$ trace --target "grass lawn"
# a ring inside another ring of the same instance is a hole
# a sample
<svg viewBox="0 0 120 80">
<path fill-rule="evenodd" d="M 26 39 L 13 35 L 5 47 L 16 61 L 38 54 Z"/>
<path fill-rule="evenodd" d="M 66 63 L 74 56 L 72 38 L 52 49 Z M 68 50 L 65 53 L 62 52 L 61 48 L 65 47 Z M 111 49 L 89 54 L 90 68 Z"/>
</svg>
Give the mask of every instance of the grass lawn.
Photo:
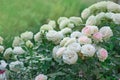
<svg viewBox="0 0 120 80">
<path fill-rule="evenodd" d="M 30 30 L 34 32 L 39 31 L 39 27 L 44 23 L 45 23 L 46 19 L 53 19 L 55 20 L 61 16 L 67 16 L 65 17 L 74 16 L 80 16 L 80 13 L 83 9 L 96 2 L 98 0 L 0 0 L 0 35 L 5 38 L 6 41 L 7 39 L 7 43 L 10 43 L 14 36 L 18 35 L 22 32 L 27 31 L 25 30 Z"/>
</svg>

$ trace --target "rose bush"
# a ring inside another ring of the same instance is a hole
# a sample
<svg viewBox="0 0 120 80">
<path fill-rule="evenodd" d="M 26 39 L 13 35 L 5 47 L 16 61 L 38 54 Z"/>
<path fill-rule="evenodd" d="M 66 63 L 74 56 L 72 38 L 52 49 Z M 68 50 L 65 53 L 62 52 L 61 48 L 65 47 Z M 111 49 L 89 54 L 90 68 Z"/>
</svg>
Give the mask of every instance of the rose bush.
<svg viewBox="0 0 120 80">
<path fill-rule="evenodd" d="M 11 80 L 62 80 L 60 79 L 67 80 L 115 80 L 120 78 L 120 53 L 119 55 L 120 48 L 119 50 L 120 44 L 120 22 L 119 18 L 120 10 L 120 5 L 117 4 L 109 1 L 103 1 L 98 3 L 97 3 L 85 9 L 81 14 L 82 18 L 78 17 L 72 17 L 68 18 L 66 17 L 61 17 L 57 20 L 59 21 L 50 20 L 48 23 L 41 26 L 39 31 L 35 34 L 30 31 L 23 32 L 20 36 L 16 36 L 13 41 L 12 46 L 4 50 L 3 39 L 4 38 L 0 37 L 0 61 L 1 59 L 0 68 L 0 75 L 6 74 L 9 76 L 4 76 L 0 78 L 1 79 L 5 79 L 6 77 Z"/>
</svg>

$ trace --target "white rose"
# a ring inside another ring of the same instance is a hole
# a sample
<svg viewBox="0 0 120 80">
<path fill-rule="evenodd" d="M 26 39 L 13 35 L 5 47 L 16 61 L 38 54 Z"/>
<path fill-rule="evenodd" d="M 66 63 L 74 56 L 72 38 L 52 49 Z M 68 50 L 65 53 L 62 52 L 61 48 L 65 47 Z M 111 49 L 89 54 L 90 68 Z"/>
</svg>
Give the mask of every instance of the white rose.
<svg viewBox="0 0 120 80">
<path fill-rule="evenodd" d="M 5 70 L 7 65 L 7 64 L 4 60 L 0 60 L 0 70 Z"/>
<path fill-rule="evenodd" d="M 67 46 L 67 49 L 77 52 L 80 52 L 81 48 L 80 44 L 75 42 L 76 43 L 72 43 Z"/>
<path fill-rule="evenodd" d="M 41 33 L 39 32 L 34 35 L 34 39 L 36 42 L 40 41 L 41 35 Z"/>
<path fill-rule="evenodd" d="M 54 20 L 50 20 L 48 24 L 49 25 L 51 25 L 54 29 L 56 26 L 56 22 Z"/>
<path fill-rule="evenodd" d="M 1 54 L 4 50 L 4 47 L 0 45 L 0 52 Z"/>
<path fill-rule="evenodd" d="M 75 26 L 73 23 L 69 23 L 67 26 L 67 27 L 72 28 L 76 27 Z"/>
<path fill-rule="evenodd" d="M 112 19 L 113 15 L 115 14 L 113 13 L 109 12 L 105 14 L 105 17 L 109 19 Z"/>
<path fill-rule="evenodd" d="M 23 47 L 14 47 L 13 52 L 15 54 L 24 54 L 25 52 L 26 51 L 21 48 Z"/>
<path fill-rule="evenodd" d="M 4 53 L 3 55 L 5 59 L 10 59 L 13 54 L 13 52 L 12 48 L 7 48 Z"/>
<path fill-rule="evenodd" d="M 77 62 L 78 58 L 78 56 L 76 52 L 68 49 L 65 51 L 64 51 L 63 55 L 63 59 L 64 63 L 71 64 L 75 64 Z"/>
<path fill-rule="evenodd" d="M 29 40 L 26 42 L 26 46 L 30 48 L 32 48 L 33 47 L 33 43 Z"/>
<path fill-rule="evenodd" d="M 77 27 L 78 26 L 82 23 L 82 19 L 79 17 L 70 17 L 69 20 L 70 18 L 70 22 L 74 23 Z"/>
<path fill-rule="evenodd" d="M 85 36 L 90 36 L 95 33 L 98 32 L 98 27 L 96 26 L 87 26 L 82 29 L 82 34 L 87 35 Z"/>
<path fill-rule="evenodd" d="M 49 30 L 53 30 L 53 27 L 51 25 L 45 24 L 40 27 L 40 32 L 49 31 Z"/>
<path fill-rule="evenodd" d="M 61 46 L 55 46 L 53 49 L 53 54 L 55 54 L 60 47 Z"/>
<path fill-rule="evenodd" d="M 111 38 L 109 37 L 113 36 L 113 33 L 110 27 L 109 26 L 105 26 L 100 29 L 100 34 L 101 32 L 103 36 L 103 40 L 104 38 L 105 40 Z"/>
<path fill-rule="evenodd" d="M 99 8 L 98 10 L 96 4 L 94 4 L 90 6 L 89 9 L 91 11 L 91 15 L 92 15 L 94 11 L 95 11 L 99 11 Z M 94 12 L 96 13 L 98 12 Z M 89 16 L 88 15 L 88 17 L 89 17 Z"/>
<path fill-rule="evenodd" d="M 91 13 L 89 8 L 87 8 L 83 10 L 81 14 L 81 16 L 83 19 L 87 19 L 90 15 Z"/>
<path fill-rule="evenodd" d="M 65 37 L 65 39 L 64 37 L 62 41 L 61 39 L 60 46 L 64 46 L 66 42 L 70 39 L 69 37 Z"/>
<path fill-rule="evenodd" d="M 47 76 L 43 74 L 39 74 L 39 75 L 35 77 L 35 80 L 47 80 L 48 77 Z"/>
<path fill-rule="evenodd" d="M 64 45 L 65 46 L 67 46 L 72 43 L 73 43 L 78 41 L 74 38 L 70 38 Z"/>
<path fill-rule="evenodd" d="M 58 48 L 56 52 L 56 54 L 55 52 L 53 57 L 56 59 L 57 58 L 61 58 L 63 54 L 63 52 L 67 49 L 64 47 L 60 47 L 62 48 Z"/>
<path fill-rule="evenodd" d="M 83 35 L 82 33 L 78 31 L 74 31 L 70 36 L 72 38 L 78 38 Z"/>
<path fill-rule="evenodd" d="M 115 24 L 120 24 L 120 14 L 114 14 L 113 13 L 112 18 Z"/>
<path fill-rule="evenodd" d="M 60 21 L 67 20 L 69 19 L 67 17 L 60 17 L 57 22 L 59 24 L 62 22 Z"/>
<path fill-rule="evenodd" d="M 107 58 L 108 57 L 108 53 L 107 50 L 103 49 L 105 48 L 100 48 L 97 53 L 97 57 L 98 57 L 100 61 L 104 62 Z"/>
<path fill-rule="evenodd" d="M 62 29 L 66 27 L 68 27 L 68 25 L 70 22 L 70 20 L 68 19 L 64 19 L 66 20 L 62 20 L 59 25 L 59 28 Z"/>
<path fill-rule="evenodd" d="M 58 44 L 63 38 L 64 37 L 63 34 L 54 30 L 52 30 L 48 31 L 48 33 L 46 34 L 46 38 L 50 41 L 55 42 L 53 43 Z"/>
<path fill-rule="evenodd" d="M 33 38 L 33 33 L 29 31 L 27 31 L 21 34 L 21 38 L 24 40 L 29 40 Z"/>
<path fill-rule="evenodd" d="M 11 62 L 9 65 L 10 70 L 16 72 L 20 71 L 24 66 L 23 62 L 17 61 L 13 61 L 15 62 Z"/>
<path fill-rule="evenodd" d="M 95 16 L 96 20 L 96 24 L 100 24 L 100 23 L 103 18 L 105 18 L 105 14 L 106 13 L 102 12 L 100 13 Z"/>
<path fill-rule="evenodd" d="M 24 44 L 24 42 L 21 38 L 17 36 L 16 38 L 15 36 L 12 44 L 13 47 L 17 46 L 21 46 L 19 45 Z"/>
<path fill-rule="evenodd" d="M 61 46 L 55 46 L 52 51 L 53 55 L 52 53 L 53 58 L 56 58 L 56 53 L 60 47 Z"/>
<path fill-rule="evenodd" d="M 78 38 L 78 42 L 81 44 L 91 44 L 92 42 L 92 40 L 86 36 L 82 36 Z"/>
<path fill-rule="evenodd" d="M 96 17 L 92 15 L 87 19 L 86 24 L 87 25 L 96 25 L 97 21 L 96 23 Z"/>
<path fill-rule="evenodd" d="M 60 32 L 65 35 L 66 34 L 73 32 L 72 31 L 72 29 L 70 28 L 65 28 L 60 31 Z"/>
<path fill-rule="evenodd" d="M 3 44 L 3 40 L 4 40 L 0 35 L 0 44 Z"/>
<path fill-rule="evenodd" d="M 91 29 L 91 34 L 93 34 L 97 32 L 98 32 L 98 27 L 96 26 L 89 26 Z"/>
<path fill-rule="evenodd" d="M 81 52 L 83 55 L 84 56 L 91 57 L 95 54 L 96 50 L 94 46 L 90 44 L 85 44 L 87 45 L 83 45 L 81 48 Z"/>
</svg>

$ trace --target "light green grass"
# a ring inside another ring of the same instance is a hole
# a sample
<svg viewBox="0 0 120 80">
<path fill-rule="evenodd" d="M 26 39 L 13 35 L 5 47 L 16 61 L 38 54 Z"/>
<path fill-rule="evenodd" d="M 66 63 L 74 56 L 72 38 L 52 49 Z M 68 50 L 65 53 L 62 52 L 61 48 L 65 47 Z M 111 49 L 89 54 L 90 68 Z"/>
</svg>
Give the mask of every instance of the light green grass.
<svg viewBox="0 0 120 80">
<path fill-rule="evenodd" d="M 53 19 L 55 20 L 61 16 L 67 16 L 65 17 L 74 16 L 80 16 L 80 12 L 86 7 L 87 7 L 93 3 L 97 2 L 95 1 L 97 0 L 0 0 L 0 35 L 4 37 L 7 40 L 8 44 L 10 40 L 14 38 L 12 37 L 18 35 L 22 32 L 27 31 L 25 30 L 30 30 L 34 32 L 39 31 L 39 29 L 40 25 L 44 23 L 47 19 Z"/>
</svg>

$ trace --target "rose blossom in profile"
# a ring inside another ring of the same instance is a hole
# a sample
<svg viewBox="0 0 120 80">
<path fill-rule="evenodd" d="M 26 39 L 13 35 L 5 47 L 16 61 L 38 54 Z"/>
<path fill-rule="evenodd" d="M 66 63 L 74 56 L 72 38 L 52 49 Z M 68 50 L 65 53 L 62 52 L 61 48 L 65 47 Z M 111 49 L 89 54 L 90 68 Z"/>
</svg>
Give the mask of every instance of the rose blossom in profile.
<svg viewBox="0 0 120 80">
<path fill-rule="evenodd" d="M 40 75 L 36 76 L 35 80 L 47 80 L 47 76 L 43 74 L 38 74 Z"/>
<path fill-rule="evenodd" d="M 36 42 L 40 41 L 41 37 L 41 32 L 39 32 L 34 35 L 34 39 Z"/>
<path fill-rule="evenodd" d="M 79 43 L 82 44 L 91 44 L 92 42 L 92 40 L 86 36 L 81 36 L 78 40 Z"/>
<path fill-rule="evenodd" d="M 22 39 L 26 41 L 27 40 L 29 40 L 33 38 L 33 33 L 31 31 L 27 31 L 25 32 L 20 35 Z"/>
<path fill-rule="evenodd" d="M 71 38 L 68 37 L 66 37 L 62 39 L 60 43 L 60 46 L 64 46 L 66 42 Z"/>
<path fill-rule="evenodd" d="M 25 52 L 25 50 L 21 47 L 14 47 L 13 52 L 14 54 L 18 54 L 19 55 L 20 54 L 24 54 Z"/>
<path fill-rule="evenodd" d="M 65 44 L 64 46 L 67 46 L 72 43 L 76 42 L 76 39 L 74 38 L 70 38 Z"/>
<path fill-rule="evenodd" d="M 102 42 L 103 40 L 102 41 L 103 37 L 102 33 L 98 32 L 94 34 L 93 33 L 93 38 L 96 42 L 100 42 L 98 41 Z"/>
<path fill-rule="evenodd" d="M 72 43 L 67 46 L 67 48 L 71 50 L 77 52 L 75 53 L 80 52 L 81 48 L 81 45 L 80 44 L 75 42 L 76 43 Z"/>
<path fill-rule="evenodd" d="M 100 61 L 104 62 L 107 58 L 108 57 L 108 53 L 106 49 L 102 48 L 100 48 L 97 53 L 97 57 L 98 57 Z"/>
<path fill-rule="evenodd" d="M 72 32 L 72 29 L 70 28 L 65 28 L 60 31 L 60 32 L 65 35 Z"/>
<path fill-rule="evenodd" d="M 83 19 L 87 19 L 91 13 L 90 9 L 88 8 L 86 8 L 86 10 L 85 8 L 81 14 L 81 16 Z"/>
<path fill-rule="evenodd" d="M 70 37 L 72 38 L 76 38 L 76 39 L 83 35 L 82 33 L 78 31 L 75 31 L 71 33 Z"/>
<path fill-rule="evenodd" d="M 97 21 L 96 23 L 96 16 L 92 15 L 91 16 L 90 15 L 86 21 L 86 24 L 84 25 L 96 25 Z"/>
<path fill-rule="evenodd" d="M 33 47 L 33 43 L 29 40 L 26 42 L 26 46 L 30 48 L 32 48 Z"/>
<path fill-rule="evenodd" d="M 58 49 L 54 55 L 54 58 L 60 58 L 63 54 L 63 52 L 67 49 L 64 47 L 62 47 Z"/>
<path fill-rule="evenodd" d="M 110 38 L 110 37 L 114 35 L 113 34 L 112 30 L 109 26 L 105 26 L 100 29 L 100 33 L 102 33 L 104 41 L 105 40 L 106 40 Z"/>
</svg>

